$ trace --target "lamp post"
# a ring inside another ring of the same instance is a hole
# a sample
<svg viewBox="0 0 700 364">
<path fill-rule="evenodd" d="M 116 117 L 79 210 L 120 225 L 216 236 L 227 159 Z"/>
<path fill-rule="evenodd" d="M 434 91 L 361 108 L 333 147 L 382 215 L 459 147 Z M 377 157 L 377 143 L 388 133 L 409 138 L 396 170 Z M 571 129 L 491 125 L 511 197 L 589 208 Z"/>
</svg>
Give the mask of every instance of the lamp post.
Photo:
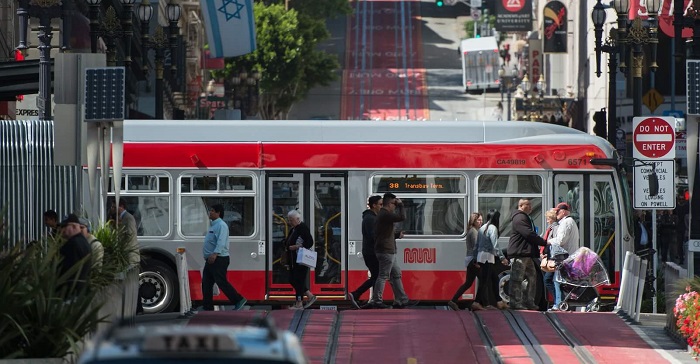
<svg viewBox="0 0 700 364">
<path fill-rule="evenodd" d="M 40 43 L 38 47 L 39 53 L 39 94 L 37 98 L 37 105 L 40 120 L 49 120 L 52 118 L 51 113 L 51 62 L 50 57 L 52 33 L 51 19 L 62 17 L 70 20 L 62 22 L 64 25 L 61 50 L 66 51 L 70 50 L 70 43 L 71 31 L 69 23 L 75 7 L 74 0 L 18 0 L 17 14 L 19 18 L 19 43 L 17 50 L 24 52 L 28 49 L 27 42 L 27 34 L 29 19 L 31 17 L 35 17 L 39 19 L 39 29 L 38 38 Z"/>
<path fill-rule="evenodd" d="M 661 0 L 646 0 L 646 8 L 649 16 L 648 21 L 648 26 L 644 26 L 640 17 L 636 16 L 630 25 L 626 17 L 630 7 L 630 0 L 614 0 L 613 5 L 617 15 L 618 25 L 617 35 L 608 42 L 608 47 L 604 48 L 602 41 L 603 25 L 605 21 L 605 6 L 598 0 L 592 12 L 592 19 L 595 27 L 596 55 L 596 74 L 600 77 L 600 54 L 606 49 L 611 53 L 610 59 L 616 51 L 621 55 L 620 64 L 620 70 L 625 73 L 626 67 L 624 56 L 627 46 L 632 46 L 632 66 L 631 70 L 633 79 L 632 91 L 633 95 L 633 116 L 642 116 L 642 73 L 644 62 L 644 54 L 642 46 L 647 44 L 650 46 L 651 70 L 654 74 L 658 66 L 656 62 L 656 52 L 658 41 L 658 21 L 657 17 L 660 6 Z M 615 135 L 616 120 L 611 117 L 608 122 L 608 135 Z"/>
<path fill-rule="evenodd" d="M 171 59 L 174 60 L 177 48 L 178 23 L 181 13 L 181 9 L 179 5 L 170 1 L 166 8 L 169 24 L 169 36 L 161 25 L 156 28 L 152 37 L 150 35 L 150 21 L 153 14 L 153 9 L 149 0 L 143 0 L 138 10 L 139 18 L 141 22 L 142 44 L 144 58 L 147 56 L 149 48 L 155 51 L 155 74 L 156 78 L 155 97 L 156 102 L 155 109 L 155 119 L 163 119 L 163 100 L 164 94 L 163 79 L 165 50 L 171 47 Z M 148 62 L 143 61 L 144 73 L 148 73 L 147 64 Z M 172 70 L 176 69 L 176 66 L 171 62 Z"/>
<path fill-rule="evenodd" d="M 518 73 L 517 69 L 513 68 L 510 75 L 506 75 L 506 71 L 504 66 L 502 65 L 498 72 L 499 77 L 501 86 L 501 101 L 503 101 L 503 97 L 504 89 L 507 94 L 507 120 L 510 121 L 511 119 L 511 95 L 514 90 L 514 86 L 516 86 Z"/>
<path fill-rule="evenodd" d="M 619 39 L 623 39 L 626 32 L 625 26 L 626 22 L 626 15 L 629 9 L 629 4 L 628 0 L 619 0 L 612 2 L 618 17 L 618 21 L 621 25 L 616 29 L 611 30 L 610 36 L 606 39 L 604 45 L 602 41 L 603 25 L 605 24 L 606 16 L 605 8 L 599 0 L 592 11 L 592 19 L 595 29 L 596 45 L 596 73 L 597 77 L 601 77 L 600 62 L 601 51 L 608 54 L 608 72 L 609 84 L 608 88 L 607 125 L 607 138 L 611 145 L 616 146 L 616 138 L 617 120 L 616 111 L 617 107 L 616 100 L 616 80 L 618 56 L 621 57 L 620 64 L 620 68 L 624 70 L 625 66 L 624 59 L 625 53 L 620 51 L 619 43 Z"/>
<path fill-rule="evenodd" d="M 261 72 L 255 71 L 251 74 L 244 70 L 231 78 L 231 83 L 233 86 L 233 94 L 234 108 L 237 108 L 241 110 L 241 118 L 245 120 L 247 116 L 251 116 L 257 114 L 259 90 L 259 84 L 262 77 Z"/>
<path fill-rule="evenodd" d="M 523 78 L 521 84 L 516 94 L 516 98 L 522 98 L 523 102 L 522 103 L 524 111 L 524 115 L 522 120 L 535 121 L 542 121 L 544 113 L 543 111 L 544 107 L 544 89 L 546 85 L 544 80 L 544 76 L 541 74 L 535 88 L 527 74 Z"/>
</svg>

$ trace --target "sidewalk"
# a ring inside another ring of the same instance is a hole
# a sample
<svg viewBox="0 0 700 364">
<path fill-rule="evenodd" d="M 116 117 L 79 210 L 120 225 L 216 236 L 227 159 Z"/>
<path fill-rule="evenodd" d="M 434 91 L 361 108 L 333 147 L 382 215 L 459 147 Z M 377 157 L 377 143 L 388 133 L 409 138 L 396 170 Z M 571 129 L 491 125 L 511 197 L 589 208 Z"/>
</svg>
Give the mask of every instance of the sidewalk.
<svg viewBox="0 0 700 364">
<path fill-rule="evenodd" d="M 688 352 L 686 347 L 672 340 L 668 335 L 664 329 L 666 322 L 666 314 L 658 314 L 642 313 L 640 316 L 640 324 L 628 324 L 639 336 L 661 355 L 671 363 L 697 363 Z"/>
</svg>

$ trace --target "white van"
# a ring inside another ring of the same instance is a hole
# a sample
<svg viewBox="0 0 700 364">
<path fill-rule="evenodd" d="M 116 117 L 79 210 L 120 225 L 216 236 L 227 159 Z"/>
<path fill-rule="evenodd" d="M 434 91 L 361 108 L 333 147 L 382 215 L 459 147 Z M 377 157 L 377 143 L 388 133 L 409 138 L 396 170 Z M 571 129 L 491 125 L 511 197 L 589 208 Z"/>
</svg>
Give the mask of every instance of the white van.
<svg viewBox="0 0 700 364">
<path fill-rule="evenodd" d="M 460 44 L 459 51 L 462 59 L 463 77 L 463 85 L 465 92 L 480 90 L 486 91 L 499 89 L 500 83 L 498 72 L 502 62 L 499 53 L 498 44 L 495 37 L 483 37 L 479 38 L 471 38 L 462 40 Z"/>
</svg>

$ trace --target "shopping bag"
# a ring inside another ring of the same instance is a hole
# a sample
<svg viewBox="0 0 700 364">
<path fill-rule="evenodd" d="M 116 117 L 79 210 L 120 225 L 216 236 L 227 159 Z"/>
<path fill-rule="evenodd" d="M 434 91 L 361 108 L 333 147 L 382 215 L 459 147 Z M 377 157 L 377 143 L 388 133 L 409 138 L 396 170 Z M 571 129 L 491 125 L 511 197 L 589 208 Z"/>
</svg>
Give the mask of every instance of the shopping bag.
<svg viewBox="0 0 700 364">
<path fill-rule="evenodd" d="M 296 263 L 306 266 L 310 268 L 315 268 L 317 263 L 317 252 L 301 247 L 298 250 Z"/>
<path fill-rule="evenodd" d="M 220 294 L 220 290 L 217 284 L 215 283 L 214 282 L 213 291 L 213 296 L 217 296 Z M 203 279 L 204 273 L 204 268 L 203 266 L 201 273 Z M 205 259 L 204 265 L 205 264 L 208 264 Z"/>
</svg>

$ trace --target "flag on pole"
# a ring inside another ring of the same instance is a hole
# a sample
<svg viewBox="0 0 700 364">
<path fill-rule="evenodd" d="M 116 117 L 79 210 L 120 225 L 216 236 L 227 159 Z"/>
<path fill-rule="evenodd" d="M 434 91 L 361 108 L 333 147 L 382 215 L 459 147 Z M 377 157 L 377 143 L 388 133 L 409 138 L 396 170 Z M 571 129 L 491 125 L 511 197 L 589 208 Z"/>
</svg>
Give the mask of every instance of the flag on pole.
<svg viewBox="0 0 700 364">
<path fill-rule="evenodd" d="M 211 57 L 213 58 L 224 57 L 232 57 L 242 55 L 253 52 L 256 48 L 256 38 L 253 10 L 253 0 L 200 0 L 201 10 L 203 14 Z"/>
</svg>

